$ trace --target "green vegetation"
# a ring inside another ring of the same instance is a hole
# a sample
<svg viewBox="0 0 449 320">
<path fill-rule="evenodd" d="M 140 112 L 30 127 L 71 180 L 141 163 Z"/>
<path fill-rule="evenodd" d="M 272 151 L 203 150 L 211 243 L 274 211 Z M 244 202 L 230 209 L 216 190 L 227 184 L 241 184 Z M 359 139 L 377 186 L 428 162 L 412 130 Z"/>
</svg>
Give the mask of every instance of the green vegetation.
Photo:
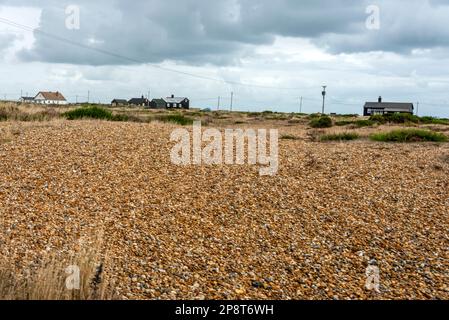
<svg viewBox="0 0 449 320">
<path fill-rule="evenodd" d="M 322 116 L 319 118 L 314 119 L 310 122 L 310 126 L 313 128 L 329 128 L 333 126 L 333 123 L 331 118 L 327 116 Z"/>
<path fill-rule="evenodd" d="M 349 121 L 345 120 L 343 121 L 339 121 L 335 123 L 337 127 L 338 126 L 343 126 L 352 125 L 359 128 L 366 127 L 370 127 L 376 124 L 376 122 L 369 120 L 365 120 Z"/>
<path fill-rule="evenodd" d="M 324 142 L 325 141 L 350 141 L 359 139 L 361 137 L 356 133 L 341 133 L 339 134 L 332 134 L 324 135 L 320 137 L 320 141 Z"/>
<path fill-rule="evenodd" d="M 349 118 L 357 118 L 360 116 L 357 114 L 338 114 L 340 115 L 336 115 L 336 117 Z"/>
<path fill-rule="evenodd" d="M 68 120 L 89 119 L 95 119 L 112 121 L 114 117 L 112 113 L 112 112 L 96 106 L 90 106 L 88 107 L 84 107 L 70 111 L 69 111 L 63 114 Z"/>
<path fill-rule="evenodd" d="M 73 120 L 92 119 L 109 121 L 122 122 L 141 122 L 145 121 L 135 115 L 119 114 L 114 114 L 110 111 L 100 107 L 96 106 L 92 106 L 84 106 L 80 108 L 64 113 L 63 116 L 69 120 Z"/>
<path fill-rule="evenodd" d="M 314 120 L 312 119 L 317 119 L 321 117 L 321 114 L 319 113 L 313 113 L 315 114 L 310 114 L 308 117 L 308 118 Z"/>
<path fill-rule="evenodd" d="M 345 126 L 354 124 L 354 121 L 349 121 L 346 120 L 342 121 L 338 121 L 334 124 L 337 126 Z"/>
<path fill-rule="evenodd" d="M 414 115 L 402 113 L 394 113 L 396 114 L 375 115 L 371 116 L 369 120 L 381 124 L 391 123 L 400 124 L 412 123 L 417 124 L 430 124 L 449 125 L 449 119 L 440 119 L 432 117 L 419 117 Z"/>
<path fill-rule="evenodd" d="M 359 121 L 355 121 L 354 124 L 356 126 L 359 128 L 366 127 L 370 127 L 376 124 L 375 122 L 368 120 L 357 120 Z"/>
<path fill-rule="evenodd" d="M 295 136 L 287 134 L 283 135 L 281 137 L 282 140 L 299 140 L 299 138 Z"/>
<path fill-rule="evenodd" d="M 414 115 L 405 113 L 393 113 L 395 114 L 375 115 L 371 116 L 369 120 L 375 122 L 382 124 L 391 123 L 399 124 L 412 123 L 418 123 L 420 122 L 420 118 Z"/>
<path fill-rule="evenodd" d="M 424 124 L 428 124 L 445 125 L 449 125 L 449 119 L 440 119 L 432 117 L 421 117 L 420 120 L 421 123 Z"/>
<path fill-rule="evenodd" d="M 172 123 L 184 126 L 187 125 L 192 125 L 194 121 L 194 119 L 183 116 L 185 115 L 179 114 L 169 114 L 171 115 L 166 115 L 158 116 L 154 118 L 155 120 L 167 123 Z"/>
<path fill-rule="evenodd" d="M 426 130 L 410 129 L 404 130 L 396 130 L 386 133 L 381 133 L 372 135 L 371 138 L 372 140 L 382 142 L 400 142 L 404 143 L 409 142 L 447 142 L 448 138 L 446 135 Z"/>
<path fill-rule="evenodd" d="M 8 112 L 4 109 L 6 108 L 1 108 L 0 111 L 0 121 L 7 121 L 8 119 Z"/>
</svg>

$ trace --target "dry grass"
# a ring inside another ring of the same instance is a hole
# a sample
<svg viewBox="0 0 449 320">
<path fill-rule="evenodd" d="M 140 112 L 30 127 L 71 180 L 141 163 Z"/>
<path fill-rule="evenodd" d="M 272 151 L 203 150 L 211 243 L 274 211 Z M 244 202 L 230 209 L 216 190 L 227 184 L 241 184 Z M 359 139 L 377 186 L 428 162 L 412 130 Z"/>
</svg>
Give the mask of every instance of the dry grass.
<svg viewBox="0 0 449 320">
<path fill-rule="evenodd" d="M 54 255 L 44 258 L 38 267 L 29 268 L 25 270 L 19 270 L 8 262 L 4 261 L 0 261 L 0 300 L 110 300 L 115 298 L 111 284 L 105 272 L 105 264 L 107 258 L 100 256 L 101 242 L 97 240 L 84 243 L 79 251 L 68 258 L 61 256 Z M 68 285 L 73 284 L 70 280 L 69 276 L 74 275 L 75 269 L 69 269 L 73 267 L 79 268 L 79 289 L 69 289 Z"/>
</svg>

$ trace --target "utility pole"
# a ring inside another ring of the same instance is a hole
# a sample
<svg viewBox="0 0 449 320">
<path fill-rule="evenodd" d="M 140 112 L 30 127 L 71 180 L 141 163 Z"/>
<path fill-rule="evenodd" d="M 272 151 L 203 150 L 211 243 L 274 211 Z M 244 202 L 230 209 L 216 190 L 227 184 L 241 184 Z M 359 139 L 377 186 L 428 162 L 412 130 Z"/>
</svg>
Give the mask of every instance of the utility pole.
<svg viewBox="0 0 449 320">
<path fill-rule="evenodd" d="M 417 116 L 419 116 L 419 102 L 417 102 Z"/>
<path fill-rule="evenodd" d="M 217 109 L 219 112 L 220 108 L 221 98 L 219 95 L 218 100 L 218 105 Z"/>
<path fill-rule="evenodd" d="M 76 104 L 78 104 L 78 95 L 76 95 Z"/>
<path fill-rule="evenodd" d="M 88 91 L 87 103 L 89 103 L 90 99 L 90 91 Z"/>
<path fill-rule="evenodd" d="M 302 113 L 303 99 L 302 95 L 300 98 L 300 115 Z"/>
<path fill-rule="evenodd" d="M 327 86 L 323 86 L 322 96 L 323 96 L 322 114 L 323 116 L 325 113 L 325 104 L 326 90 Z"/>
<path fill-rule="evenodd" d="M 230 109 L 231 113 L 233 110 L 233 100 L 234 94 L 235 93 L 231 92 L 231 96 Z"/>
<path fill-rule="evenodd" d="M 151 90 L 150 88 L 148 91 L 148 100 L 150 100 L 150 96 Z"/>
</svg>

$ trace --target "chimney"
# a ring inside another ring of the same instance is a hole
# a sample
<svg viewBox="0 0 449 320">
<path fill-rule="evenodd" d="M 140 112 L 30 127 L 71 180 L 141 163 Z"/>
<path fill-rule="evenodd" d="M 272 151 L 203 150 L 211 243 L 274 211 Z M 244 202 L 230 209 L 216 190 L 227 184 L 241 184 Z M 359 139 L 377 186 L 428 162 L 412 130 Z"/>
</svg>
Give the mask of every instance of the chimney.
<svg viewBox="0 0 449 320">
<path fill-rule="evenodd" d="M 172 94 L 171 97 L 172 98 L 176 97 Z"/>
<path fill-rule="evenodd" d="M 382 98 L 383 97 L 379 96 L 378 101 L 380 103 L 382 103 Z"/>
</svg>

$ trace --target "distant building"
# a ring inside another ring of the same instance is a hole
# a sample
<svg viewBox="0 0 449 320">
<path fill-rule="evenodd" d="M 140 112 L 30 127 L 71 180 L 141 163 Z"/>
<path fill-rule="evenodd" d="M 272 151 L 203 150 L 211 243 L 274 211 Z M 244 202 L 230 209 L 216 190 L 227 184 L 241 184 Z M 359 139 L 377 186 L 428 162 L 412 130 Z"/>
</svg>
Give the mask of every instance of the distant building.
<svg viewBox="0 0 449 320">
<path fill-rule="evenodd" d="M 19 100 L 19 102 L 24 103 L 33 103 L 34 101 L 34 97 L 21 97 Z"/>
<path fill-rule="evenodd" d="M 39 92 L 34 99 L 34 102 L 38 104 L 55 105 L 67 105 L 68 103 L 64 96 L 59 92 Z"/>
<path fill-rule="evenodd" d="M 163 99 L 153 99 L 150 104 L 150 108 L 157 109 L 165 109 L 167 106 L 167 102 Z"/>
<path fill-rule="evenodd" d="M 166 107 L 169 108 L 189 109 L 190 107 L 190 101 L 188 98 L 184 97 L 176 97 L 173 95 L 170 97 L 168 97 L 164 99 L 166 103 Z"/>
<path fill-rule="evenodd" d="M 150 105 L 150 101 L 143 96 L 140 98 L 134 98 L 128 101 L 128 104 L 133 106 L 148 107 Z"/>
<path fill-rule="evenodd" d="M 124 106 L 128 105 L 128 101 L 124 99 L 115 99 L 111 102 L 111 106 L 113 107 Z"/>
<path fill-rule="evenodd" d="M 381 97 L 379 97 L 378 102 L 369 102 L 365 103 L 364 110 L 364 116 L 380 115 L 398 113 L 403 113 L 414 114 L 414 107 L 413 103 L 405 103 L 383 102 Z"/>
</svg>

